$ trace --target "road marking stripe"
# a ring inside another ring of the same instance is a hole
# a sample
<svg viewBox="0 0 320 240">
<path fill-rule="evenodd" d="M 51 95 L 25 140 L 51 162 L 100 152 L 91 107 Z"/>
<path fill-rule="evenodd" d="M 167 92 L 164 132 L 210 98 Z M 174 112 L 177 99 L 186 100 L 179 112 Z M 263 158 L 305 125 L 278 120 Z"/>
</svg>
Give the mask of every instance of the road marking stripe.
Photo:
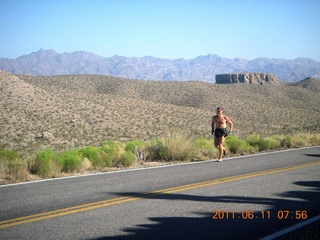
<svg viewBox="0 0 320 240">
<path fill-rule="evenodd" d="M 155 195 L 168 194 L 178 192 L 219 184 L 260 176 L 292 170 L 304 167 L 308 167 L 313 166 L 320 164 L 320 161 L 316 161 L 314 162 L 306 163 L 289 166 L 268 170 L 261 171 L 223 178 L 214 180 L 210 180 L 202 182 L 190 184 L 164 189 L 154 191 L 125 197 L 121 197 L 100 201 L 71 207 L 50 211 L 17 218 L 0 221 L 0 229 L 27 223 L 33 222 L 56 217 L 68 215 L 76 213 L 83 212 L 100 208 L 118 204 L 124 203 L 141 199 L 147 197 L 151 197 Z"/>
<path fill-rule="evenodd" d="M 265 237 L 264 237 L 259 240 L 271 240 L 277 238 L 286 234 L 290 232 L 294 231 L 307 225 L 311 224 L 316 221 L 320 220 L 320 215 L 317 215 L 317 216 L 294 225 L 275 233 Z"/>
</svg>

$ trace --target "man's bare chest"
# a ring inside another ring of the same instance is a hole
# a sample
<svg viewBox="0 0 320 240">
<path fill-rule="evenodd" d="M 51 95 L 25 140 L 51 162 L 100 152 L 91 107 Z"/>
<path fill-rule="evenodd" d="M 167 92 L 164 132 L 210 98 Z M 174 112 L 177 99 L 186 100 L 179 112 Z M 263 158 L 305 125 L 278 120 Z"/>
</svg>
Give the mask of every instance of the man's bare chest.
<svg viewBox="0 0 320 240">
<path fill-rule="evenodd" d="M 221 124 L 222 124 L 226 123 L 226 118 L 223 116 L 218 116 L 215 118 L 215 122 Z"/>
</svg>

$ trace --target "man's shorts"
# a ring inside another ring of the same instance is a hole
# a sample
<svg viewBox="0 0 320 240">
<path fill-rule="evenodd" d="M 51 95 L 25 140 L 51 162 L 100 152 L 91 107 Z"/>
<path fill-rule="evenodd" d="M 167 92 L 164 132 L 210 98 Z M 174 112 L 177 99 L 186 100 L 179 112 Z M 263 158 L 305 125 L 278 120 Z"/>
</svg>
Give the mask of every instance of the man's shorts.
<svg viewBox="0 0 320 240">
<path fill-rule="evenodd" d="M 215 137 L 217 138 L 221 138 L 222 136 L 226 137 L 227 132 L 226 128 L 216 128 L 214 134 Z"/>
</svg>

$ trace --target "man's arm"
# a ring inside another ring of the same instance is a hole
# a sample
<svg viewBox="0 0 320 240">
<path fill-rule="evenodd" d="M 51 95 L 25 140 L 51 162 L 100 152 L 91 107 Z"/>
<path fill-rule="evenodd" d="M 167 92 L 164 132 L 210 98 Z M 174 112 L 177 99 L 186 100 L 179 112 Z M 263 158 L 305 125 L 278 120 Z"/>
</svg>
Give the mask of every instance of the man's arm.
<svg viewBox="0 0 320 240">
<path fill-rule="evenodd" d="M 211 122 L 212 129 L 211 132 L 213 136 L 214 133 L 214 129 L 215 119 L 216 118 L 212 117 L 212 124 Z"/>
<path fill-rule="evenodd" d="M 226 117 L 226 120 L 227 122 L 230 126 L 230 130 L 232 133 L 233 129 L 233 123 L 230 118 Z"/>
</svg>

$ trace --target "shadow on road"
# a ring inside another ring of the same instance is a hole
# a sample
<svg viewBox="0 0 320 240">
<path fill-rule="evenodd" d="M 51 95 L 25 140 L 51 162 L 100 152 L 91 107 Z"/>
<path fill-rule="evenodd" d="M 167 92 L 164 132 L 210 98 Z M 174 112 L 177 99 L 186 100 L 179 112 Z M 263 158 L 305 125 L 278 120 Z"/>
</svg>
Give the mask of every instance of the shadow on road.
<svg viewBox="0 0 320 240">
<path fill-rule="evenodd" d="M 320 154 L 304 154 L 305 156 L 314 157 L 320 157 Z"/>
<path fill-rule="evenodd" d="M 178 193 L 153 195 L 135 192 L 129 192 L 115 193 L 120 196 L 132 196 L 141 195 L 141 198 L 154 199 L 160 199 L 171 201 L 177 200 L 194 201 L 196 205 L 201 202 L 224 203 L 250 203 L 268 205 L 271 213 L 270 219 L 230 219 L 212 220 L 213 214 L 209 213 L 197 212 L 198 217 L 153 217 L 147 218 L 154 223 L 144 225 L 138 224 L 132 228 L 121 229 L 126 235 L 107 237 L 109 236 L 103 236 L 95 239 L 100 240 L 108 239 L 112 240 L 129 239 L 160 239 L 164 240 L 177 239 L 257 239 L 299 222 L 302 220 L 293 219 L 297 210 L 306 210 L 309 218 L 320 213 L 320 207 L 319 203 L 320 195 L 320 181 L 300 181 L 292 183 L 306 188 L 302 191 L 290 191 L 279 194 L 276 198 L 262 198 L 250 197 L 228 196 L 198 196 Z M 290 210 L 290 214 L 287 219 L 278 219 L 277 213 L 284 210 Z M 242 213 L 235 213 L 236 217 Z"/>
</svg>

